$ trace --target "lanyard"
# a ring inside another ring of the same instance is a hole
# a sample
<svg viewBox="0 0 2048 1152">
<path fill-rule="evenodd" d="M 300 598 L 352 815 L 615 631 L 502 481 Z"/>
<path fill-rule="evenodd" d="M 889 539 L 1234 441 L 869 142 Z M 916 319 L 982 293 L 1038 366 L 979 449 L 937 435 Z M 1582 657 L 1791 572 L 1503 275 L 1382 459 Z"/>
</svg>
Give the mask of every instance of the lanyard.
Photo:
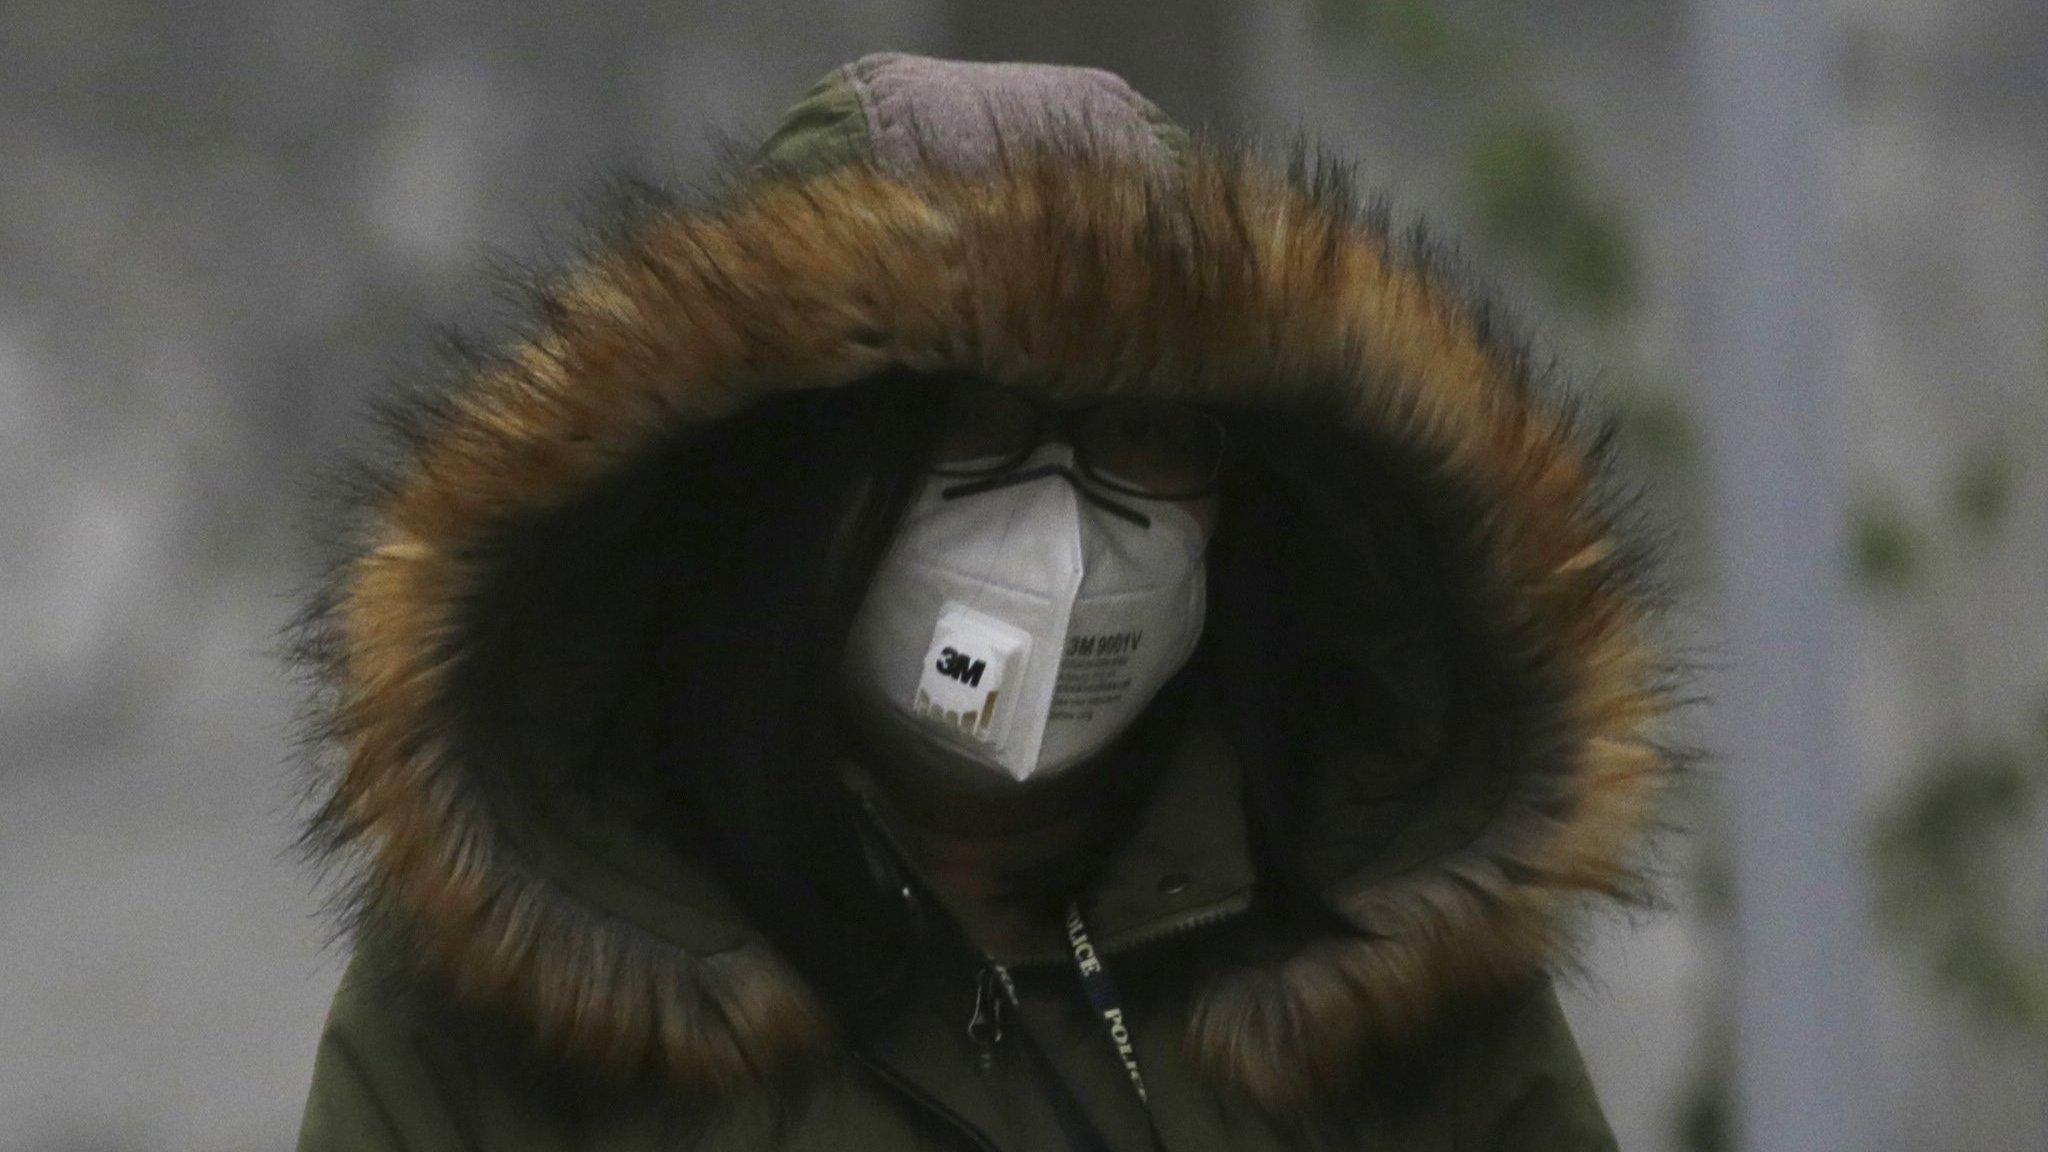
<svg viewBox="0 0 2048 1152">
<path fill-rule="evenodd" d="M 1066 916 L 1068 938 L 1084 997 L 1101 1020 L 1106 1034 L 1141 1104 L 1145 1106 L 1149 1115 L 1149 1098 L 1130 1036 L 1119 991 L 1094 946 L 1077 902 L 1069 905 Z"/>
</svg>

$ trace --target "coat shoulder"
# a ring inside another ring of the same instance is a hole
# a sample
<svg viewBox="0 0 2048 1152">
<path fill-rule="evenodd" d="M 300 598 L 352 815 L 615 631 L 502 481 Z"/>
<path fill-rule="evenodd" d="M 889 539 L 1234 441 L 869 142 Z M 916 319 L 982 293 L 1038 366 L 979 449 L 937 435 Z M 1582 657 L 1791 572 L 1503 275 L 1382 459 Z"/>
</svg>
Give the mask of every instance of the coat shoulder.
<svg viewBox="0 0 2048 1152">
<path fill-rule="evenodd" d="M 300 1152 L 455 1150 L 471 1146 L 462 1138 L 444 1080 L 436 1074 L 428 1040 L 431 1030 L 415 989 L 382 949 L 366 942 L 356 949 L 333 999 L 317 1046 L 313 1078 L 302 1119 L 297 1147 Z"/>
<path fill-rule="evenodd" d="M 391 942 L 368 934 L 359 941 L 323 1025 L 297 1147 L 299 1152 L 418 1152 L 554 1152 L 574 1146 L 577 1119 L 586 1109 L 579 1075 L 555 1076 L 533 1059 L 515 1033 L 454 1005 L 431 978 L 420 974 Z"/>
<path fill-rule="evenodd" d="M 1455 1021 L 1454 1089 L 1461 1103 L 1457 1116 L 1461 1147 L 1526 1149 L 1532 1152 L 1616 1152 L 1617 1144 L 1551 979 L 1539 976 L 1475 1005 Z"/>
</svg>

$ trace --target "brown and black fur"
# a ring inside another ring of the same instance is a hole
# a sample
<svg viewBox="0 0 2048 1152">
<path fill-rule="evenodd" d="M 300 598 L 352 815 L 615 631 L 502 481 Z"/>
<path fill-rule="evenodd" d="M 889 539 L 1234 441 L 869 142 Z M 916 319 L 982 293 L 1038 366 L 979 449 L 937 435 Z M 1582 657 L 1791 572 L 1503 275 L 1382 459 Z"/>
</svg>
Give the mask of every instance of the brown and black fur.
<svg viewBox="0 0 2048 1152">
<path fill-rule="evenodd" d="M 741 491 L 753 478 L 687 464 L 695 438 L 872 382 L 975 374 L 1067 398 L 1139 392 L 1208 402 L 1229 414 L 1263 488 L 1243 490 L 1217 538 L 1218 589 L 1264 585 L 1270 603 L 1319 594 L 1339 613 L 1404 590 L 1439 606 L 1464 665 L 1355 683 L 1457 696 L 1444 727 L 1415 737 L 1410 806 L 1474 812 L 1452 844 L 1380 844 L 1374 861 L 1281 858 L 1337 924 L 1276 954 L 1212 964 L 1188 1018 L 1187 1043 L 1211 1080 L 1283 1112 L 1340 1083 L 1361 1053 L 1417 1032 L 1452 1007 L 1567 960 L 1571 909 L 1588 897 L 1641 898 L 1643 841 L 1685 753 L 1662 738 L 1660 723 L 1681 701 L 1684 665 L 1658 636 L 1653 551 L 1612 474 L 1611 427 L 1588 428 L 1587 401 L 1533 370 L 1522 345 L 1427 239 L 1392 235 L 1384 207 L 1361 207 L 1341 172 L 1303 160 L 1278 173 L 1247 152 L 1198 143 L 1172 178 L 1116 158 L 1056 147 L 1013 149 L 994 173 L 899 180 L 864 165 L 747 180 L 708 209 L 654 205 L 541 293 L 531 330 L 503 354 L 475 357 L 447 392 L 400 408 L 396 450 L 364 489 L 354 548 L 300 620 L 296 648 L 322 685 L 310 743 L 324 751 L 309 844 L 357 872 L 359 908 L 403 927 L 412 948 L 468 1001 L 524 1020 L 542 1045 L 716 1095 L 771 1082 L 833 1042 L 835 1002 L 761 930 L 705 952 L 620 910 L 582 902 L 501 814 L 648 812 L 651 783 L 594 779 L 590 766 L 670 756 L 659 741 L 623 748 L 610 721 L 662 707 L 630 698 L 691 653 L 614 655 L 669 619 L 654 603 L 689 594 L 687 549 L 653 561 L 662 541 L 711 530 L 718 508 L 802 506 Z M 1302 684 L 1292 615 L 1236 619 L 1218 590 L 1217 643 L 1258 646 L 1273 685 Z M 809 448 L 817 484 L 854 483 L 864 462 L 804 433 L 800 414 L 763 442 Z M 1259 817 L 1279 826 L 1318 802 L 1320 777 L 1265 780 Z M 815 417 L 818 429 L 895 427 L 883 408 Z M 1268 728 L 1290 706 L 1271 686 L 1237 694 Z M 710 862 L 732 869 L 732 832 L 700 812 Z M 574 716 L 518 707 L 557 690 L 590 705 Z M 844 617 L 844 602 L 790 614 L 791 628 Z M 832 526 L 819 523 L 820 552 L 787 557 L 787 567 L 828 563 Z M 1319 746 L 1321 776 L 1367 772 Z M 773 886 L 727 875 L 745 907 Z M 506 633 L 507 621 L 545 618 L 545 639 Z M 1270 764 L 1307 763 L 1301 743 Z"/>
</svg>

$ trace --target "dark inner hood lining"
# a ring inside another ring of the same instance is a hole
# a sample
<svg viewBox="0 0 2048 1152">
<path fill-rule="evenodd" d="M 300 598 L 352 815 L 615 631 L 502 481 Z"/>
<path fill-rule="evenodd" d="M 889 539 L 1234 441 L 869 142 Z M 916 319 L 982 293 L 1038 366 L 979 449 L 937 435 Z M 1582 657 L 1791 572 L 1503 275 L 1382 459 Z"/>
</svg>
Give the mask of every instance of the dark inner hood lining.
<svg viewBox="0 0 2048 1152">
<path fill-rule="evenodd" d="M 883 537 L 875 532 L 854 559 L 833 555 L 834 533 L 855 510 L 883 525 L 900 513 L 900 503 L 852 489 L 913 479 L 900 464 L 876 463 L 881 453 L 921 451 L 915 430 L 930 408 L 914 394 L 945 383 L 884 378 L 825 393 L 776 398 L 719 426 L 680 436 L 582 498 L 512 528 L 489 547 L 484 579 L 458 624 L 450 684 L 452 730 L 495 772 L 480 785 L 509 822 L 546 824 L 565 805 L 610 820 L 624 812 L 678 824 L 662 836 L 733 886 L 768 842 L 851 850 L 827 823 L 845 815 L 822 796 L 830 775 L 777 759 L 816 759 L 833 737 L 804 738 L 800 728 L 826 722 L 838 644 Z M 1370 433 L 1332 433 L 1329 413 L 1226 409 L 1236 450 L 1211 553 L 1212 602 L 1201 662 L 1228 678 L 1240 740 L 1258 740 L 1250 765 L 1276 852 L 1313 890 L 1417 867 L 1467 842 L 1494 817 L 1516 774 L 1539 776 L 1560 691 L 1538 668 L 1504 668 L 1506 648 L 1486 642 L 1472 555 L 1445 541 L 1475 514 L 1469 497 L 1417 489 L 1422 465 Z M 787 746 L 748 743 L 762 729 L 786 731 Z M 782 787 L 799 791 L 791 803 L 768 798 Z M 779 818 L 755 825 L 735 810 Z M 842 859 L 819 872 L 845 874 Z"/>
<path fill-rule="evenodd" d="M 338 692 L 323 729 L 350 750 L 313 832 L 322 844 L 367 852 L 363 906 L 406 922 L 422 954 L 477 1000 L 528 1017 L 553 1044 L 719 1088 L 760 1082 L 829 1032 L 828 1015 L 745 907 L 791 906 L 798 889 L 734 876 L 750 844 L 834 845 L 846 832 L 833 803 L 776 803 L 788 763 L 816 763 L 815 725 L 760 722 L 817 699 L 742 689 L 790 675 L 790 654 L 828 647 L 860 594 L 855 580 L 820 601 L 817 573 L 870 563 L 888 525 L 872 518 L 848 541 L 840 495 L 873 483 L 920 433 L 891 387 L 852 386 L 897 362 L 939 371 L 964 366 L 1057 395 L 1172 385 L 1227 411 L 1239 451 L 1216 542 L 1204 658 L 1233 672 L 1261 813 L 1303 878 L 1357 934 L 1220 976 L 1197 1002 L 1189 1033 L 1206 1071 L 1273 1105 L 1322 1088 L 1345 1051 L 1413 1028 L 1445 1002 L 1559 958 L 1562 905 L 1584 894 L 1628 895 L 1648 802 L 1676 759 L 1644 730 L 1672 701 L 1671 670 L 1641 631 L 1657 602 L 1648 561 L 1607 486 L 1608 436 L 1587 433 L 1574 399 L 1540 386 L 1486 308 L 1454 289 L 1428 246 L 1401 248 L 1327 171 L 1284 185 L 1239 154 L 1197 150 L 1171 189 L 1137 167 L 1050 148 L 1014 158 L 986 184 L 940 179 L 914 191 L 865 170 L 760 186 L 721 214 L 659 213 L 547 299 L 532 342 L 474 367 L 450 398 L 416 412 L 409 453 L 371 494 L 369 546 L 306 617 L 306 647 Z M 675 781 L 726 804 L 676 803 Z M 803 880 L 856 886 L 855 868 Z"/>
</svg>

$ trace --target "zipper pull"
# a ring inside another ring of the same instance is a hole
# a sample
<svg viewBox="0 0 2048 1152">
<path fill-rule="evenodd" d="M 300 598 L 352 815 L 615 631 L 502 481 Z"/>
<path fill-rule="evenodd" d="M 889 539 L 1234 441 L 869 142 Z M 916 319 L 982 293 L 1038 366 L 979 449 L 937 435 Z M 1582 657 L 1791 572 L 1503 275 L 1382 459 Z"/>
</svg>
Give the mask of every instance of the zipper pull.
<svg viewBox="0 0 2048 1152">
<path fill-rule="evenodd" d="M 979 1065 L 983 1071 L 989 1070 L 993 1062 L 995 1047 L 1004 1037 L 1003 1020 L 1004 974 L 998 965 L 990 963 L 978 969 L 973 1013 L 967 1025 L 967 1034 L 976 1046 Z"/>
</svg>

